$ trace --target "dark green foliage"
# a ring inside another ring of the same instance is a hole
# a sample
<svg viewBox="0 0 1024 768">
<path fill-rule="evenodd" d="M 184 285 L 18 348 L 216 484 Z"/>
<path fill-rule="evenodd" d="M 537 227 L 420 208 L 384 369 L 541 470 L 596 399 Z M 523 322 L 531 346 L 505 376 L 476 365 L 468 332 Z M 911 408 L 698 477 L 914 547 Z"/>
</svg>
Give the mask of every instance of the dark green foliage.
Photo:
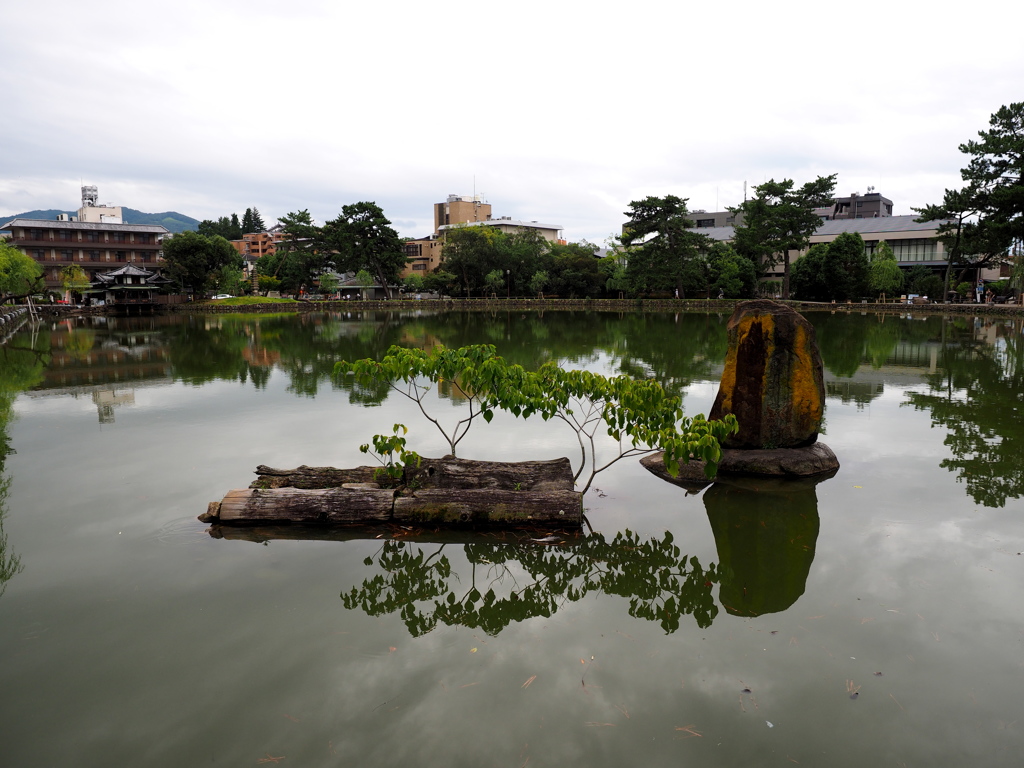
<svg viewBox="0 0 1024 768">
<path fill-rule="evenodd" d="M 990 130 L 979 132 L 979 140 L 966 142 L 959 147 L 961 152 L 970 156 L 968 165 L 960 171 L 965 186 L 958 190 L 945 190 L 942 203 L 913 209 L 920 215 L 918 221 L 940 221 L 939 235 L 949 256 L 946 283 L 950 282 L 952 269 L 959 266 L 961 279 L 965 278 L 967 270 L 990 265 L 1024 242 L 1024 102 L 1002 107 L 990 117 Z"/>
<path fill-rule="evenodd" d="M 445 235 L 442 263 L 438 270 L 455 276 L 455 281 L 449 285 L 448 291 L 466 296 L 481 295 L 487 292 L 487 275 L 498 270 L 508 279 L 508 291 L 512 296 L 533 295 L 529 282 L 538 271 L 548 271 L 550 279 L 554 277 L 554 258 L 549 249 L 550 244 L 536 231 L 530 230 L 507 233 L 491 226 L 461 226 L 448 230 Z"/>
<path fill-rule="evenodd" d="M 373 202 L 360 202 L 343 206 L 341 216 L 327 222 L 316 237 L 320 251 L 331 254 L 331 261 L 337 270 L 343 272 L 357 272 L 365 268 L 384 289 L 387 298 L 391 298 L 391 286 L 400 282 L 400 274 L 406 264 L 406 259 L 403 244 L 380 207 Z"/>
<path fill-rule="evenodd" d="M 217 221 L 209 220 L 204 220 L 199 223 L 196 229 L 197 233 L 206 237 L 211 238 L 217 236 L 221 237 L 228 241 L 241 239 L 243 233 L 237 215 L 233 213 L 230 217 L 226 216 L 220 217 Z"/>
<path fill-rule="evenodd" d="M 551 263 L 548 284 L 543 290 L 556 293 L 565 298 L 594 297 L 600 295 L 606 279 L 601 273 L 599 261 L 595 256 L 596 247 L 586 242 L 566 244 L 554 243 L 548 244 Z"/>
<path fill-rule="evenodd" d="M 708 284 L 702 256 L 712 245 L 710 239 L 693 229 L 693 222 L 687 209 L 687 200 L 669 194 L 663 198 L 650 197 L 631 202 L 625 214 L 630 219 L 621 241 L 630 251 L 626 272 L 632 291 L 637 294 L 666 291 L 678 291 L 680 298 L 685 298 L 687 290 L 700 291 Z"/>
<path fill-rule="evenodd" d="M 854 233 L 842 233 L 832 243 L 815 245 L 792 266 L 791 287 L 795 297 L 807 301 L 845 301 L 866 297 L 869 291 L 869 265 L 861 235 Z"/>
<path fill-rule="evenodd" d="M 905 276 L 905 286 L 908 294 L 915 294 L 928 297 L 934 300 L 943 300 L 943 279 L 931 269 L 923 265 L 914 265 Z"/>
<path fill-rule="evenodd" d="M 757 287 L 758 271 L 754 262 L 736 252 L 731 245 L 724 243 L 716 243 L 708 250 L 707 257 L 708 278 L 711 298 L 721 296 L 728 299 L 753 298 Z"/>
<path fill-rule="evenodd" d="M 691 614 L 699 627 L 708 628 L 719 611 L 711 591 L 720 578 L 714 564 L 704 569 L 696 558 L 683 554 L 668 531 L 662 537 L 645 540 L 629 530 L 617 533 L 611 541 L 598 532 L 563 547 L 544 547 L 529 543 L 467 544 L 463 549 L 470 568 L 463 574 L 456 573 L 441 547 L 429 554 L 418 543 L 387 540 L 376 557 L 366 559 L 363 564 L 380 570 L 340 596 L 348 610 L 360 609 L 372 617 L 399 613 L 410 634 L 416 638 L 432 630 L 439 624 L 477 629 L 494 636 L 511 624 L 539 616 L 550 617 L 567 602 L 579 602 L 592 592 L 618 595 L 628 600 L 628 615 L 658 623 L 668 635 L 679 629 L 681 618 Z"/>
<path fill-rule="evenodd" d="M 23 298 L 39 291 L 43 285 L 43 267 L 29 256 L 25 255 L 17 248 L 9 244 L 4 240 L 0 240 L 0 304 Z"/>
<path fill-rule="evenodd" d="M 972 325 L 960 327 L 948 323 L 945 330 L 946 343 L 942 346 L 936 373 L 928 374 L 929 392 L 908 391 L 906 398 L 915 409 L 930 412 L 932 423 L 949 431 L 944 441 L 952 456 L 942 460 L 942 466 L 955 473 L 975 502 L 988 507 L 1003 507 L 1007 500 L 1024 496 L 1024 463 L 1020 458 L 1024 451 L 1024 420 L 1021 416 L 1020 394 L 1024 389 L 1024 341 L 1018 332 L 1011 330 L 1002 334 L 1002 344 L 993 345 L 977 340 Z"/>
<path fill-rule="evenodd" d="M 259 233 L 267 230 L 257 208 L 253 207 L 247 208 L 242 218 L 241 229 L 242 234 L 255 233 Z"/>
<path fill-rule="evenodd" d="M 194 232 L 183 232 L 164 242 L 164 256 L 166 264 L 164 275 L 177 283 L 182 289 L 200 294 L 215 287 L 223 280 L 230 279 L 229 274 L 231 270 L 240 270 L 243 265 L 242 257 L 227 240 L 219 236 L 208 237 Z"/>
<path fill-rule="evenodd" d="M 754 196 L 735 208 L 729 209 L 735 214 L 743 214 L 742 224 L 736 226 L 733 245 L 740 254 L 759 264 L 764 272 L 770 271 L 779 263 L 784 264 L 783 298 L 789 298 L 790 267 L 789 252 L 802 251 L 808 247 L 810 238 L 821 224 L 821 219 L 814 213 L 814 209 L 830 204 L 837 176 L 833 175 L 820 177 L 795 190 L 793 180 L 787 179 L 777 182 L 773 179 L 754 188 Z"/>
<path fill-rule="evenodd" d="M 284 228 L 285 238 L 278 245 L 275 252 L 261 257 L 257 262 L 258 274 L 279 280 L 278 290 L 299 296 L 302 291 L 311 289 L 317 281 L 319 275 L 333 263 L 324 248 L 320 228 L 315 225 L 307 209 L 286 214 L 279 219 Z"/>
<path fill-rule="evenodd" d="M 879 242 L 870 264 L 869 281 L 872 291 L 878 293 L 891 296 L 898 293 L 904 286 L 904 275 L 898 264 L 894 253 L 888 243 L 884 241 Z"/>
</svg>

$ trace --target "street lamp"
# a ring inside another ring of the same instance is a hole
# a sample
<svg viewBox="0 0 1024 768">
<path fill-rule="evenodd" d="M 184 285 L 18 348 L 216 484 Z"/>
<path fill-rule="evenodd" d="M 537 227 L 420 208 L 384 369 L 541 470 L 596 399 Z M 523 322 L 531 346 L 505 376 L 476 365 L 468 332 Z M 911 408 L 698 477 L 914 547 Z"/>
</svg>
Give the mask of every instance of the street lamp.
<svg viewBox="0 0 1024 768">
<path fill-rule="evenodd" d="M 507 299 L 511 298 L 510 297 L 510 269 L 506 269 L 506 273 L 507 295 Z"/>
</svg>

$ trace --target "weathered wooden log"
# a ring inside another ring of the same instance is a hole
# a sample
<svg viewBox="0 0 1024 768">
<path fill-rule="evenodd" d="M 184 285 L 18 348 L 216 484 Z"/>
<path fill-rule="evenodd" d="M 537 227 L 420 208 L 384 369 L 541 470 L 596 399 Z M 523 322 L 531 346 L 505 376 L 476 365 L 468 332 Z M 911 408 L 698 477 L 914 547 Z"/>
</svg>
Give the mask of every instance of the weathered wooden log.
<svg viewBox="0 0 1024 768">
<path fill-rule="evenodd" d="M 342 469 L 331 467 L 310 467 L 303 465 L 293 469 L 275 469 L 262 464 L 256 468 L 257 479 L 251 483 L 250 488 L 277 488 L 290 487 L 308 489 L 333 488 L 349 483 L 374 482 L 375 467 L 363 466 L 354 468 Z"/>
<path fill-rule="evenodd" d="M 440 458 L 422 458 L 418 467 L 406 467 L 405 484 L 413 488 L 459 489 L 502 489 L 512 491 L 573 491 L 574 481 L 570 460 L 565 457 L 548 461 L 494 462 L 460 459 L 450 455 Z"/>
<path fill-rule="evenodd" d="M 392 517 L 394 490 L 360 487 L 317 489 L 280 488 L 274 489 L 242 489 L 229 491 L 222 501 L 211 503 L 206 514 L 199 518 L 205 522 L 237 523 L 252 522 L 295 522 L 318 523 L 385 522 Z"/>
<path fill-rule="evenodd" d="M 529 491 L 488 488 L 484 489 L 436 489 L 418 490 L 411 496 L 400 496 L 395 499 L 393 522 L 419 525 L 448 524 L 505 525 L 524 525 L 544 527 L 576 528 L 582 524 L 582 494 L 567 490 Z"/>
<path fill-rule="evenodd" d="M 407 467 L 403 484 L 416 488 L 455 488 L 476 489 L 493 488 L 509 490 L 574 490 L 574 480 L 570 460 L 566 458 L 544 461 L 504 462 L 476 461 L 447 456 L 440 458 L 422 458 L 418 467 Z M 278 488 L 289 487 L 309 489 L 339 487 L 345 483 L 374 482 L 375 467 L 366 466 L 347 469 L 301 466 L 294 469 L 277 469 L 260 464 L 255 471 L 258 477 L 249 487 L 256 488 Z"/>
<path fill-rule="evenodd" d="M 227 524 L 250 523 L 299 523 L 322 524 L 389 522 L 420 526 L 468 525 L 482 526 L 536 527 L 572 529 L 582 525 L 582 494 L 574 491 L 512 491 L 500 489 L 433 489 L 419 490 L 408 496 L 396 496 L 394 490 L 362 487 L 344 487 L 327 489 L 243 489 L 230 491 L 221 502 L 213 502 L 199 519 L 205 522 Z"/>
</svg>

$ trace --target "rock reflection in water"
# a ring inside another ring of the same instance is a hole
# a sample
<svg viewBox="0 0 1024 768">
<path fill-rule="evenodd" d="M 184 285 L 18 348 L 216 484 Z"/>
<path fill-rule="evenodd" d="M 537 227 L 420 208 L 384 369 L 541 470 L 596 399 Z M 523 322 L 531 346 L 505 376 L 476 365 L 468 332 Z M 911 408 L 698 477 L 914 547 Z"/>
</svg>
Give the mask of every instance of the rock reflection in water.
<svg viewBox="0 0 1024 768">
<path fill-rule="evenodd" d="M 704 493 L 703 498 L 719 556 L 720 602 L 728 613 L 740 616 L 756 616 L 783 611 L 793 605 L 803 593 L 814 556 L 819 529 L 818 505 L 815 487 L 826 476 L 799 480 L 737 479 L 728 483 L 717 482 Z"/>
</svg>

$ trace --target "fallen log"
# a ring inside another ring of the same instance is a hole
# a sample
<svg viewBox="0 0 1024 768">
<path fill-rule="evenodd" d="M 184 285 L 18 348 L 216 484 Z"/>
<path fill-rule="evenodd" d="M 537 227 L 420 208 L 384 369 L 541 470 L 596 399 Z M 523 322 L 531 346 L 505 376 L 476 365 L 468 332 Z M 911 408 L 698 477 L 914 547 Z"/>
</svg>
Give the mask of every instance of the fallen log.
<svg viewBox="0 0 1024 768">
<path fill-rule="evenodd" d="M 325 524 L 362 523 L 366 524 L 393 523 L 421 526 L 441 526 L 460 525 L 574 529 L 582 526 L 582 494 L 574 491 L 511 491 L 499 489 L 427 489 L 398 496 L 395 490 L 363 487 L 345 487 L 325 489 L 307 489 L 289 488 L 232 490 L 219 502 L 211 502 L 206 513 L 198 517 L 203 522 L 226 524 L 304 523 Z"/>
<path fill-rule="evenodd" d="M 248 489 L 232 490 L 219 502 L 212 502 L 199 520 L 220 524 L 371 524 L 388 523 L 421 526 L 533 527 L 575 529 L 582 526 L 582 494 L 575 491 L 570 461 L 566 457 L 548 461 L 506 462 L 473 461 L 447 456 L 437 459 L 423 458 L 417 467 L 407 467 L 399 489 L 381 489 L 374 481 L 375 467 L 342 468 L 301 466 L 294 469 L 277 469 L 262 465 L 257 467 L 258 478 Z"/>
<path fill-rule="evenodd" d="M 476 461 L 457 458 L 449 455 L 438 459 L 422 458 L 418 467 L 406 467 L 405 483 L 412 488 L 467 489 L 503 489 L 513 491 L 551 491 L 560 490 L 573 491 L 574 479 L 569 458 L 562 458 L 545 461 L 503 462 Z"/>
<path fill-rule="evenodd" d="M 408 496 L 400 496 L 395 499 L 393 522 L 421 525 L 448 524 L 552 526 L 577 528 L 582 524 L 582 494 L 569 490 L 535 491 L 492 489 L 463 489 L 435 489 L 419 490 Z"/>
<path fill-rule="evenodd" d="M 252 522 L 296 522 L 319 523 L 386 522 L 393 516 L 394 491 L 375 487 L 343 487 L 339 488 L 317 489 L 281 488 L 271 489 L 241 489 L 229 491 L 220 502 L 211 502 L 206 513 L 198 518 L 204 522 L 237 523 Z"/>
<path fill-rule="evenodd" d="M 570 460 L 565 457 L 548 461 L 494 462 L 460 459 L 449 455 L 441 458 L 422 458 L 418 467 L 407 467 L 402 484 L 415 488 L 459 488 L 472 489 L 493 488 L 509 490 L 574 490 L 574 480 Z M 276 488 L 289 487 L 309 489 L 339 487 L 348 483 L 375 482 L 375 468 L 366 466 L 347 469 L 301 466 L 294 469 L 275 469 L 262 464 L 256 468 L 257 479 L 249 487 L 256 488 Z"/>
<path fill-rule="evenodd" d="M 293 469 L 275 469 L 262 464 L 256 468 L 257 479 L 250 484 L 250 488 L 259 488 L 264 489 L 290 487 L 308 489 L 331 488 L 340 487 L 346 484 L 375 482 L 375 467 L 363 466 L 354 468 L 342 469 L 331 467 L 310 467 L 303 465 Z"/>
</svg>

